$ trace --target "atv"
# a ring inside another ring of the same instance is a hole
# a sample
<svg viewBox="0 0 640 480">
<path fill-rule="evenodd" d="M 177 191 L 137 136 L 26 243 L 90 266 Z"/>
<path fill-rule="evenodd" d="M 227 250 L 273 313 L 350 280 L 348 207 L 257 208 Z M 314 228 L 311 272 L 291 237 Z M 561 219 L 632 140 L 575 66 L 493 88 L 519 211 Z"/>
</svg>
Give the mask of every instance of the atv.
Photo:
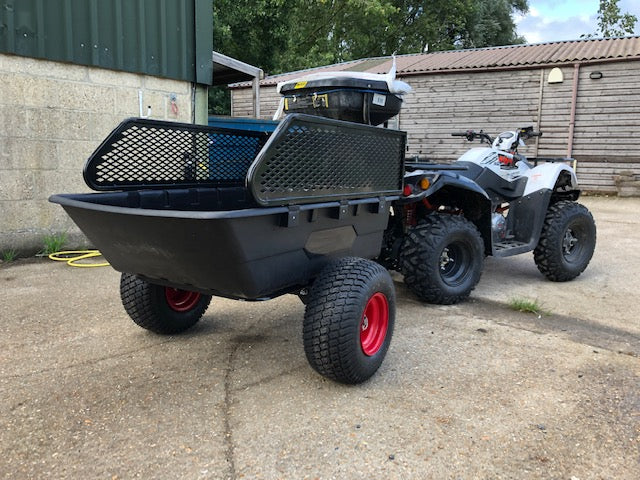
<svg viewBox="0 0 640 480">
<path fill-rule="evenodd" d="M 585 270 L 593 254 L 596 241 L 596 228 L 591 212 L 577 201 L 580 194 L 574 169 L 566 163 L 573 159 L 557 158 L 526 158 L 517 151 L 526 139 L 542 135 L 529 127 L 499 134 L 495 139 L 486 133 L 471 130 L 451 134 L 472 141 L 477 139 L 486 146 L 472 148 L 451 164 L 441 165 L 422 161 L 418 158 L 405 164 L 406 170 L 403 197 L 393 204 L 380 261 L 386 266 L 402 273 L 406 284 L 422 301 L 438 304 L 454 304 L 467 298 L 480 279 L 484 256 L 505 257 L 532 251 L 537 268 L 548 280 L 560 282 L 574 279 Z"/>
</svg>

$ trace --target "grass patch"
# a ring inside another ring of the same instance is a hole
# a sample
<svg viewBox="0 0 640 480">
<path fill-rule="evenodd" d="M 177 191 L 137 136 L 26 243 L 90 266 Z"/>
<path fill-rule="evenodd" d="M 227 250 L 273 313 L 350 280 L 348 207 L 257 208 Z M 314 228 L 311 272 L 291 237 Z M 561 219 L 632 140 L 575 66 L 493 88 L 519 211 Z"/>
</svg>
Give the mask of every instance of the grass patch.
<svg viewBox="0 0 640 480">
<path fill-rule="evenodd" d="M 7 263 L 15 260 L 17 256 L 17 251 L 13 249 L 12 249 L 2 252 L 2 260 Z"/>
<path fill-rule="evenodd" d="M 57 233 L 59 234 L 48 235 L 44 237 L 44 247 L 42 253 L 44 255 L 48 255 L 62 250 L 63 247 L 67 240 L 67 233 Z"/>
<path fill-rule="evenodd" d="M 509 300 L 509 307 L 514 310 L 521 312 L 528 313 L 532 313 L 539 316 L 551 314 L 543 308 L 542 304 L 537 301 L 539 300 L 532 300 L 518 297 L 514 297 Z"/>
</svg>

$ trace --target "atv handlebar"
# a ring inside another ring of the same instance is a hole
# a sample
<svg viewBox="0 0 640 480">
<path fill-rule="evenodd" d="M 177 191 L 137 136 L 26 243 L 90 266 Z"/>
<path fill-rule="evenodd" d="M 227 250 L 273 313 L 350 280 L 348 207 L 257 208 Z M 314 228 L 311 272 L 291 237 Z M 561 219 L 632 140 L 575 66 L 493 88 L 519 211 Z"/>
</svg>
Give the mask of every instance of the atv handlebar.
<svg viewBox="0 0 640 480">
<path fill-rule="evenodd" d="M 519 129 L 519 134 L 520 138 L 525 139 L 533 137 L 538 137 L 542 136 L 542 132 L 538 131 L 538 132 L 533 131 L 533 127 L 527 127 Z"/>
<path fill-rule="evenodd" d="M 482 131 L 478 132 L 472 130 L 468 130 L 464 132 L 457 132 L 451 133 L 452 136 L 456 136 L 465 137 L 468 141 L 472 141 L 478 138 L 481 140 L 481 143 L 484 143 L 485 141 L 490 144 L 493 142 L 493 138 L 488 134 Z"/>
<path fill-rule="evenodd" d="M 491 145 L 495 139 L 489 135 L 481 130 L 477 132 L 473 130 L 468 130 L 464 132 L 455 132 L 451 133 L 451 136 L 461 137 L 465 137 L 467 141 L 472 141 L 479 138 L 483 144 L 485 141 Z M 520 138 L 524 140 L 529 138 L 542 136 L 542 132 L 534 132 L 532 127 L 526 127 L 518 130 L 519 139 Z"/>
</svg>

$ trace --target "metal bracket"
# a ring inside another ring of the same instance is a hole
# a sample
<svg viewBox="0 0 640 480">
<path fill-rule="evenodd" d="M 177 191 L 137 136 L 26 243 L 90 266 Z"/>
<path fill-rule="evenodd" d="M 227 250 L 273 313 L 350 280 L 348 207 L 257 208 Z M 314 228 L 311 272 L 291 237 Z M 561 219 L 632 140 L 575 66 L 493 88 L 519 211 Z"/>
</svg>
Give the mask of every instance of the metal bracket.
<svg viewBox="0 0 640 480">
<path fill-rule="evenodd" d="M 372 213 L 380 214 L 381 213 L 386 213 L 387 205 L 387 203 L 384 197 L 379 197 L 378 202 L 378 203 L 371 204 L 371 209 Z"/>
<path fill-rule="evenodd" d="M 341 220 L 348 216 L 349 212 L 349 205 L 348 201 L 344 200 L 341 200 L 337 212 L 337 220 Z"/>
<path fill-rule="evenodd" d="M 297 206 L 289 206 L 288 209 L 287 221 L 286 226 L 289 227 L 294 227 L 299 225 L 300 217 L 300 208 Z"/>
</svg>

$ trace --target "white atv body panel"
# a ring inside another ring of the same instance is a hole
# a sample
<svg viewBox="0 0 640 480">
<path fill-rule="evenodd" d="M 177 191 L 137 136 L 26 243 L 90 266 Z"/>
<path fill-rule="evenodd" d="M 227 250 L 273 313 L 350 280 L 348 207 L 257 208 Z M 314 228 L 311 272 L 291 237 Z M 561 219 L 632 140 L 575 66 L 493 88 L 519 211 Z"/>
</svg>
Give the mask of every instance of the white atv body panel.
<svg viewBox="0 0 640 480">
<path fill-rule="evenodd" d="M 539 190 L 546 189 L 552 190 L 555 186 L 557 180 L 561 173 L 565 171 L 569 173 L 571 177 L 571 185 L 572 189 L 578 189 L 578 184 L 576 174 L 572 168 L 563 163 L 544 163 L 533 168 L 529 169 L 526 175 L 528 178 L 524 193 L 522 194 L 525 196 L 535 192 Z"/>
<path fill-rule="evenodd" d="M 512 158 L 512 155 L 503 151 L 494 148 L 486 147 L 476 147 L 469 150 L 459 157 L 458 161 L 472 162 L 484 168 L 488 169 L 508 181 L 514 181 L 522 177 L 527 177 L 527 183 L 523 195 L 528 195 L 537 191 L 545 189 L 552 190 L 561 172 L 565 171 L 569 173 L 571 177 L 571 187 L 577 190 L 577 178 L 573 169 L 563 163 L 544 163 L 532 168 L 528 163 L 521 161 L 517 162 L 515 166 L 510 168 L 505 168 L 499 161 L 498 156 L 501 155 Z"/>
<path fill-rule="evenodd" d="M 492 147 L 498 150 L 505 152 L 511 151 L 515 149 L 519 146 L 524 146 L 524 142 L 518 137 L 518 132 L 512 131 L 506 131 L 508 132 L 503 132 L 496 137 L 492 144 Z"/>
<path fill-rule="evenodd" d="M 465 152 L 463 155 L 458 158 L 458 161 L 466 161 L 476 163 L 479 165 L 483 166 L 487 164 L 491 164 L 498 161 L 498 151 L 491 148 L 485 147 L 474 147 Z"/>
</svg>

